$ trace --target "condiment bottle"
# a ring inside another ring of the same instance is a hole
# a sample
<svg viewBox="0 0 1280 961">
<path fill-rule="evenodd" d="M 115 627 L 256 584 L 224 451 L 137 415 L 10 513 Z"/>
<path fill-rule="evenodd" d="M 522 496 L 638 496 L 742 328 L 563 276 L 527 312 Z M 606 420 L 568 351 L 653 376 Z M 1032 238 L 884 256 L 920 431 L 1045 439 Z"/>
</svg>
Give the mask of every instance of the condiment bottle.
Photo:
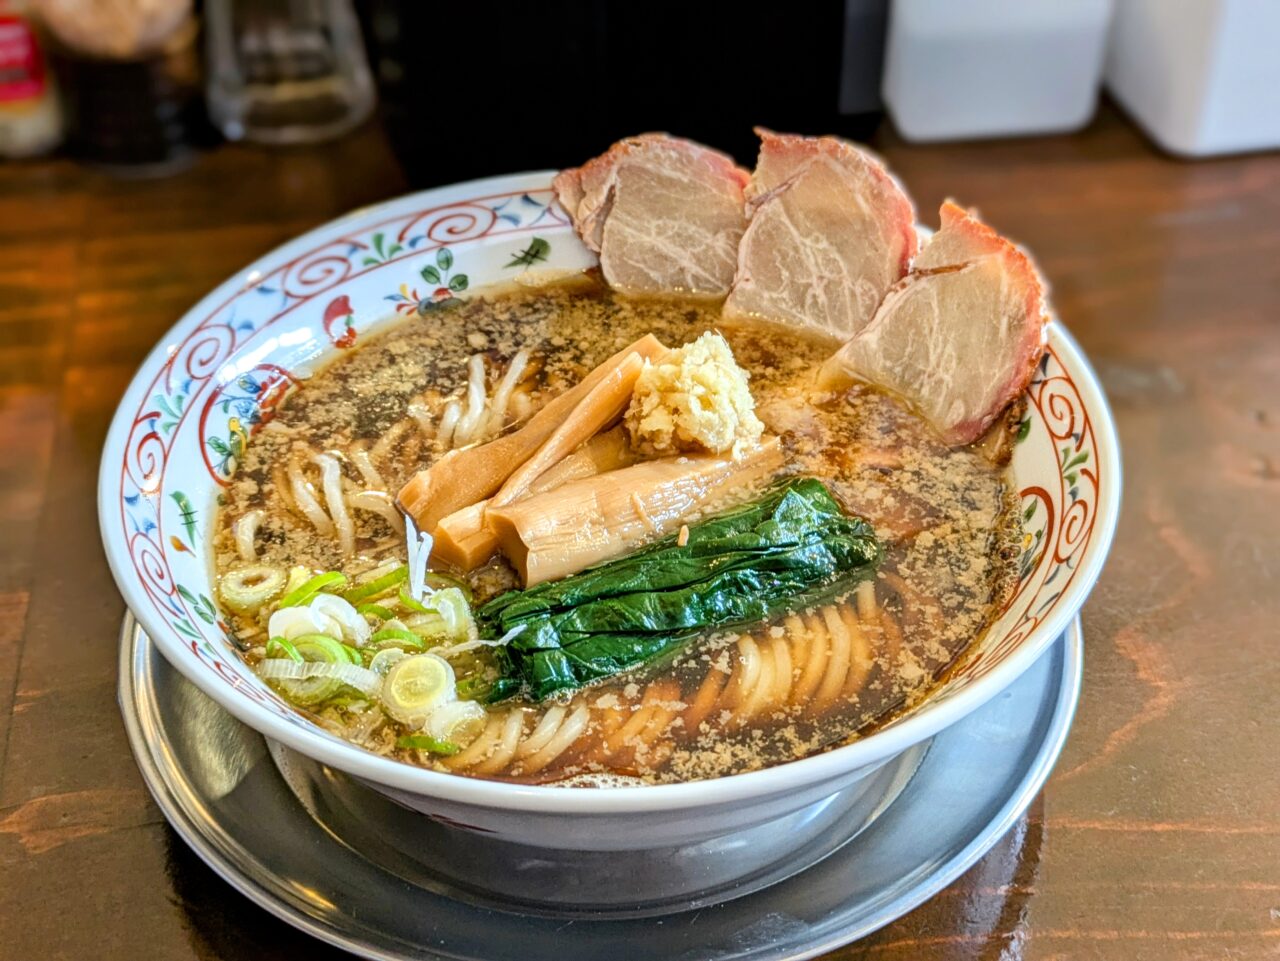
<svg viewBox="0 0 1280 961">
<path fill-rule="evenodd" d="M 67 115 L 68 148 L 77 158 L 126 174 L 164 173 L 183 165 L 193 156 L 192 147 L 206 128 L 201 91 L 197 22 L 191 0 L 37 0 L 37 10 L 50 35 L 50 57 L 58 73 Z"/>
<path fill-rule="evenodd" d="M 24 5 L 13 0 L 0 0 L 0 157 L 17 158 L 37 155 L 49 151 L 60 142 L 62 134 L 62 118 L 53 80 L 46 68 L 45 60 L 32 24 L 25 14 Z"/>
</svg>

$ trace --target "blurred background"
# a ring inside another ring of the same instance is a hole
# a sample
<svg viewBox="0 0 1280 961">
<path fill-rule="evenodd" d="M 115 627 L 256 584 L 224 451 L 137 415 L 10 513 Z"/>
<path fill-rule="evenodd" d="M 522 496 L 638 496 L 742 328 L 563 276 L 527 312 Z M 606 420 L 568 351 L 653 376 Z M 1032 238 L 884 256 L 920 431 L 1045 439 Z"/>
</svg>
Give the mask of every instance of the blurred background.
<svg viewBox="0 0 1280 961">
<path fill-rule="evenodd" d="M 349 210 L 415 189 L 493 174 L 578 165 L 622 136 L 656 128 L 703 141 L 753 165 L 756 124 L 807 134 L 833 133 L 872 144 L 908 187 L 926 224 L 950 195 L 1033 251 L 1051 285 L 1054 308 L 1093 361 L 1116 414 L 1125 461 L 1125 496 L 1115 549 L 1085 610 L 1086 679 L 1070 742 L 1044 796 L 977 869 L 926 905 L 839 956 L 842 961 L 1275 959 L 1280 932 L 1280 826 L 1277 754 L 1280 490 L 1280 153 L 1280 0 L 833 0 L 756 4 L 544 0 L 515 4 L 386 0 L 0 0 L 0 871 L 0 959 L 337 959 L 220 882 L 168 828 L 140 780 L 118 719 L 115 643 L 123 606 L 98 546 L 95 494 L 104 434 L 139 361 L 198 299 L 274 247 Z"/>
<path fill-rule="evenodd" d="M 225 139 L 281 148 L 340 139 L 373 119 L 382 124 L 411 187 L 517 170 L 573 165 L 624 135 L 659 128 L 709 142 L 750 165 L 754 152 L 753 125 L 868 140 L 887 119 L 906 141 L 923 143 L 1064 133 L 1087 127 L 1104 92 L 1163 150 L 1187 159 L 1280 146 L 1280 59 L 1274 55 L 1280 5 L 1268 0 L 835 0 L 754 7 L 748 13 L 719 4 L 545 0 L 536 4 L 436 4 L 398 0 L 0 0 L 0 156 L 15 159 L 57 152 L 123 176 L 164 176 Z"/>
</svg>

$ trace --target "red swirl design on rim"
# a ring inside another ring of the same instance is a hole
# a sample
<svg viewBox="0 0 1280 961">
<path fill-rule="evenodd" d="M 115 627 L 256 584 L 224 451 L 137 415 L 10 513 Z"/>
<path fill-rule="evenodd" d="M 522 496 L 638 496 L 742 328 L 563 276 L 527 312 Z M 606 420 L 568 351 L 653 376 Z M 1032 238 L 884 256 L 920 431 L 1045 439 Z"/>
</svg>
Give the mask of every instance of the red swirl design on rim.
<svg viewBox="0 0 1280 961">
<path fill-rule="evenodd" d="M 1056 440 L 1072 438 L 1076 428 L 1076 407 L 1080 400 L 1072 383 L 1063 376 L 1056 376 L 1042 381 L 1038 395 L 1037 404 L 1050 435 Z"/>
<path fill-rule="evenodd" d="M 130 537 L 128 542 L 131 559 L 141 578 L 141 583 L 153 600 L 168 606 L 167 599 L 177 595 L 176 583 L 169 568 L 165 554 L 161 546 L 146 533 L 139 532 Z"/>
<path fill-rule="evenodd" d="M 489 232 L 498 221 L 497 214 L 490 208 L 477 203 L 463 206 L 455 206 L 428 218 L 422 218 L 407 225 L 401 236 L 406 237 L 412 236 L 416 228 L 422 230 L 424 236 L 437 244 L 450 244 L 483 236 Z"/>
<path fill-rule="evenodd" d="M 1067 508 L 1063 516 L 1061 535 L 1054 546 L 1054 562 L 1063 563 L 1076 553 L 1082 539 L 1087 538 L 1091 531 L 1093 518 L 1093 504 L 1089 499 L 1077 498 Z"/>
<path fill-rule="evenodd" d="M 227 324 L 212 324 L 201 328 L 182 344 L 172 363 L 172 370 L 183 370 L 192 380 L 205 380 L 213 376 L 235 349 L 237 340 L 236 332 Z"/>
<path fill-rule="evenodd" d="M 282 287 L 285 294 L 293 298 L 305 299 L 327 290 L 345 280 L 355 272 L 351 251 L 353 247 L 358 250 L 367 249 L 367 245 L 359 241 L 342 239 L 329 244 L 318 251 L 297 259 L 289 265 L 282 280 Z"/>
<path fill-rule="evenodd" d="M 1023 604 L 1018 621 L 995 643 L 975 653 L 953 676 L 967 684 L 990 672 L 1049 617 L 1073 582 L 1094 530 L 1101 464 L 1092 422 L 1079 390 L 1052 346 L 1048 347 L 1044 376 L 1028 389 L 1029 398 L 1046 427 L 1057 455 L 1060 442 L 1064 441 L 1057 501 L 1062 511 L 1055 534 L 1051 523 L 1042 539 L 1043 555 L 1030 575 L 1023 581 L 1006 611 Z M 1053 498 L 1040 487 L 1036 496 L 1044 495 L 1046 509 L 1052 510 Z M 1068 482 L 1075 464 L 1076 483 Z M 1050 363 L 1056 368 L 1051 375 L 1048 370 Z M 1022 492 L 1024 496 L 1035 491 L 1028 489 Z"/>
<path fill-rule="evenodd" d="M 140 414 L 134 424 L 126 449 L 126 459 L 124 463 L 124 471 L 134 483 L 141 494 L 150 496 L 158 492 L 162 482 L 168 451 L 164 440 L 153 426 L 160 415 L 159 411 L 148 410 Z"/>
</svg>

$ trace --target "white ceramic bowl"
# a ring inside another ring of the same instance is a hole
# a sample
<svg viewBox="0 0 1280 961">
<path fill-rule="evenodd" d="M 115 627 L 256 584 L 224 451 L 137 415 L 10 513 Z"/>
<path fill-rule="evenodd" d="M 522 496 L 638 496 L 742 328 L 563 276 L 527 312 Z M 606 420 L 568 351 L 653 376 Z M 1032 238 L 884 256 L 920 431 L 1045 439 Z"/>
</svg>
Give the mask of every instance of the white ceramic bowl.
<svg viewBox="0 0 1280 961">
<path fill-rule="evenodd" d="M 211 598 L 213 574 L 204 544 L 217 494 L 225 481 L 231 417 L 251 429 L 299 376 L 395 312 L 414 314 L 433 298 L 460 296 L 516 275 L 522 252 L 544 252 L 537 267 L 583 269 L 594 262 L 551 197 L 549 172 L 481 180 L 420 193 L 354 212 L 273 251 L 213 291 L 183 317 L 147 357 L 120 404 L 105 445 L 99 487 L 100 523 L 106 554 L 127 604 L 171 663 L 231 713 L 272 740 L 343 771 L 440 820 L 523 844 L 566 849 L 642 849 L 703 842 L 811 808 L 842 791 L 847 798 L 901 779 L 870 776 L 991 698 L 1032 664 L 1073 618 L 1101 570 L 1117 517 L 1121 479 L 1114 425 L 1098 383 L 1079 349 L 1059 323 L 1050 326 L 1049 352 L 1029 390 L 1029 415 L 1012 465 L 1022 496 L 1027 549 L 1018 593 L 967 665 L 919 709 L 866 739 L 826 753 L 753 773 L 675 785 L 588 790 L 507 784 L 433 772 L 375 756 L 328 734 L 296 714 L 249 670 L 223 635 Z"/>
</svg>

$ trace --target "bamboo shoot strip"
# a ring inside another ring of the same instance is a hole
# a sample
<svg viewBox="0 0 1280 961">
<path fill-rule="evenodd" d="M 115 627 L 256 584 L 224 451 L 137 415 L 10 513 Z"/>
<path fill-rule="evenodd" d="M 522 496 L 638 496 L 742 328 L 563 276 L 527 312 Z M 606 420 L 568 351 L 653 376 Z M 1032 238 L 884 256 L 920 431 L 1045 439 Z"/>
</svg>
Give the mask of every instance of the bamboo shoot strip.
<svg viewBox="0 0 1280 961">
<path fill-rule="evenodd" d="M 799 610 L 831 597 L 874 575 L 882 554 L 872 529 L 863 519 L 845 516 L 824 484 L 812 478 L 792 478 L 774 487 L 761 499 L 690 527 L 687 543 L 681 548 L 673 534 L 635 553 L 561 580 L 498 596 L 478 611 L 484 632 L 496 636 L 522 623 L 528 628 L 498 653 L 503 673 L 490 696 L 493 701 L 522 692 L 536 699 L 625 671 L 671 651 L 702 631 L 757 622 L 786 610 Z"/>
<path fill-rule="evenodd" d="M 712 455 L 668 457 L 574 481 L 503 507 L 490 506 L 486 518 L 507 558 L 516 569 L 526 587 L 574 574 L 592 565 L 617 557 L 677 528 L 693 513 L 710 505 L 726 506 L 748 500 L 779 472 L 785 461 L 778 438 L 771 438 L 736 458 Z"/>
<path fill-rule="evenodd" d="M 453 513 L 442 519 L 437 527 L 433 559 L 463 571 L 470 571 L 489 559 L 498 550 L 498 539 L 491 527 L 487 524 L 485 514 L 492 500 L 483 500 Z M 630 447 L 623 427 L 619 427 L 597 434 L 538 477 L 529 488 L 529 494 L 537 494 L 569 482 L 631 465 L 638 457 Z"/>
<path fill-rule="evenodd" d="M 539 449 L 587 394 L 633 353 L 650 360 L 667 352 L 667 348 L 652 335 L 645 335 L 595 368 L 579 384 L 548 402 L 521 429 L 480 446 L 450 451 L 431 466 L 412 477 L 400 491 L 398 499 L 401 506 L 416 522 L 421 530 L 433 532 L 443 517 L 493 495 L 513 473 Z"/>
<path fill-rule="evenodd" d="M 638 353 L 632 352 L 601 378 L 579 401 L 536 452 L 511 474 L 491 500 L 491 506 L 496 507 L 511 503 L 526 494 L 539 477 L 592 437 L 620 419 L 631 400 L 636 381 L 644 367 L 644 358 Z"/>
</svg>

